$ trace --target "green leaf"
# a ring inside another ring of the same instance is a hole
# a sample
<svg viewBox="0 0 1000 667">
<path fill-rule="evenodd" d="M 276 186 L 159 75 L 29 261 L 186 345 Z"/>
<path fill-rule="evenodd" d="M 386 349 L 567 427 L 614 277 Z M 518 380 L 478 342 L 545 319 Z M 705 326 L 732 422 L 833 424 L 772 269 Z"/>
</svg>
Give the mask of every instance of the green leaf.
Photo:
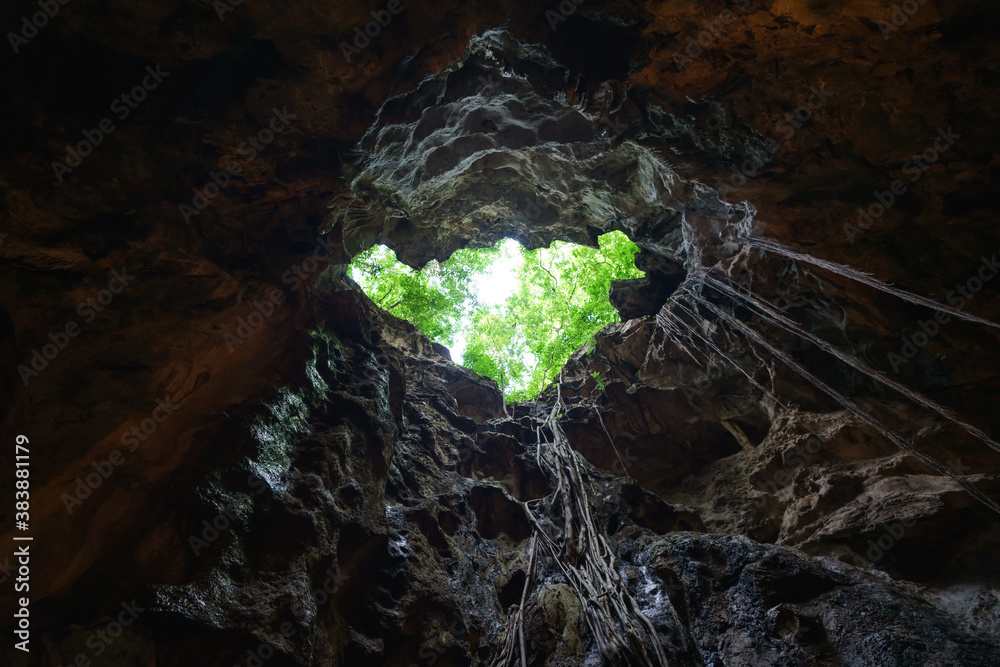
<svg viewBox="0 0 1000 667">
<path fill-rule="evenodd" d="M 501 248 L 456 251 L 445 263 L 432 262 L 419 272 L 399 262 L 390 249 L 377 245 L 356 256 L 351 266 L 351 275 L 378 305 L 411 322 L 431 338 L 451 348 L 461 339 L 466 343 L 461 363 L 480 374 L 495 379 L 509 402 L 531 399 L 556 379 L 562 366 L 575 351 L 587 343 L 594 345 L 593 334 L 619 317 L 609 301 L 611 280 L 643 277 L 633 262 L 638 248 L 619 231 L 600 236 L 598 249 L 554 241 L 551 247 L 528 251 L 517 245 L 515 250 L 517 288 L 502 304 L 481 303 L 475 286 L 508 251 Z M 595 373 L 599 388 L 603 391 L 605 382 Z"/>
</svg>

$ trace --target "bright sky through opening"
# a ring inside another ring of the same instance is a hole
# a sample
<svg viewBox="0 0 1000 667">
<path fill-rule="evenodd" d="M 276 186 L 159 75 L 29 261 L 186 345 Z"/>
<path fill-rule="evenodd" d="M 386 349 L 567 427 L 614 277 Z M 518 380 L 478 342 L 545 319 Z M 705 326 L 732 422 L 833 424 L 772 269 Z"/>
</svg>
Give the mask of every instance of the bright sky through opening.
<svg viewBox="0 0 1000 667">
<path fill-rule="evenodd" d="M 490 305 L 500 305 L 518 289 L 517 275 L 516 270 L 524 261 L 518 247 L 518 242 L 512 239 L 506 239 L 499 244 L 502 251 L 501 257 L 491 266 L 489 271 L 475 274 L 472 279 L 473 284 L 481 302 Z M 468 326 L 468 313 L 462 313 L 463 326 L 455 336 L 455 343 L 450 349 L 453 359 L 459 360 L 463 358 L 467 342 L 465 331 Z"/>
<path fill-rule="evenodd" d="M 351 275 L 378 306 L 414 324 L 435 341 L 448 347 L 453 360 L 482 375 L 497 381 L 506 397 L 512 400 L 529 400 L 554 380 L 562 364 L 580 347 L 593 343 L 593 335 L 603 326 L 619 318 L 608 297 L 612 281 L 642 277 L 643 273 L 635 267 L 636 246 L 620 231 L 600 235 L 597 248 L 554 241 L 550 247 L 529 251 L 513 240 L 504 240 L 492 248 L 458 250 L 445 262 L 430 261 L 422 270 L 415 270 L 399 261 L 392 250 L 379 244 L 359 254 L 352 262 Z"/>
</svg>

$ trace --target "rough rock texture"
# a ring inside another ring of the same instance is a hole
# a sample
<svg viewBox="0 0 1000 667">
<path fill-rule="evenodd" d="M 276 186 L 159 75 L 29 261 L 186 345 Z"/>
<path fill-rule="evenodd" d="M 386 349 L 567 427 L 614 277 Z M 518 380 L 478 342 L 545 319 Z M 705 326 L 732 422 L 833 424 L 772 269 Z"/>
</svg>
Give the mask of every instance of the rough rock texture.
<svg viewBox="0 0 1000 667">
<path fill-rule="evenodd" d="M 31 656 L 0 646 L 3 664 L 185 665 L 488 665 L 523 586 L 531 528 L 520 506 L 554 491 L 532 455 L 537 427 L 553 401 L 552 390 L 506 416 L 495 384 L 454 365 L 445 350 L 374 306 L 336 268 L 372 242 L 386 242 L 413 265 L 510 235 L 533 247 L 560 239 L 592 244 L 599 233 L 619 228 L 640 245 L 647 279 L 614 288 L 623 317 L 572 358 L 563 373 L 564 430 L 592 468 L 596 517 L 615 545 L 623 577 L 678 665 L 1000 665 L 1000 519 L 952 480 L 935 473 L 709 310 L 722 309 L 992 499 L 1000 499 L 1000 457 L 966 432 L 712 287 L 702 276 L 748 288 L 810 333 L 951 409 L 994 438 L 999 434 L 997 329 L 913 305 L 843 275 L 759 247 L 761 236 L 995 322 L 997 123 L 997 7 L 977 1 L 919 4 L 911 16 L 880 3 L 754 2 L 406 3 L 358 54 L 343 48 L 384 4 L 243 2 L 218 16 L 220 3 L 73 1 L 6 59 L 0 78 L 8 99 L 0 140 L 0 421 L 1 617 L 15 610 L 13 437 L 31 439 Z M 548 562 L 525 610 L 531 665 L 599 665 L 578 601 Z M 53 168 L 106 118 L 115 126 L 70 172 Z M 158 65 L 166 75 L 131 108 L 112 105 Z M 3 6 L 3 25 L 14 31 L 38 6 L 25 0 Z M 289 123 L 251 155 L 246 143 L 278 114 Z"/>
</svg>

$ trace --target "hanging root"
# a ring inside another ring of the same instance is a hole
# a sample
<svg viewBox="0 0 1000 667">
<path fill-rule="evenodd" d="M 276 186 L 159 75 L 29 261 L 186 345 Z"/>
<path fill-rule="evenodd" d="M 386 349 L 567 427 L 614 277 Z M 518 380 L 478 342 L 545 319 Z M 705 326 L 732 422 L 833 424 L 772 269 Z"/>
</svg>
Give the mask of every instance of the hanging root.
<svg viewBox="0 0 1000 667">
<path fill-rule="evenodd" d="M 813 257 L 807 254 L 796 252 L 784 246 L 773 240 L 760 237 L 752 237 L 749 242 L 756 247 L 761 248 L 797 261 L 802 261 L 854 280 L 884 292 L 898 297 L 910 303 L 923 306 L 947 313 L 958 318 L 1000 329 L 1000 324 L 970 314 L 958 309 L 889 285 L 866 273 L 857 270 L 845 265 Z"/>
<path fill-rule="evenodd" d="M 520 603 L 510 615 L 501 650 L 491 665 L 498 667 L 513 664 L 523 666 L 527 665 L 527 658 L 526 643 L 524 635 L 524 611 L 528 593 L 532 585 L 537 545 L 536 535 L 532 535 L 529 547 L 529 563 Z M 519 662 L 515 659 L 519 654 Z"/>
<path fill-rule="evenodd" d="M 556 491 L 533 508 L 522 505 L 534 531 L 529 545 L 528 571 L 519 605 L 510 612 L 500 651 L 492 667 L 527 667 L 524 613 L 533 587 L 539 546 L 547 553 L 580 600 L 584 619 L 605 665 L 668 666 L 667 657 L 655 627 L 630 593 L 618 572 L 616 557 L 607 537 L 595 526 L 590 505 L 590 480 L 557 419 L 565 409 L 557 383 L 554 405 L 543 426 L 536 427 L 536 461 L 552 482 Z M 815 345 L 856 370 L 952 422 L 1000 453 L 1000 444 L 978 428 L 961 420 L 953 411 L 908 388 L 856 358 L 807 331 L 746 288 L 728 280 L 721 280 L 694 269 L 675 293 L 675 298 L 658 313 L 656 321 L 668 337 L 700 367 L 706 368 L 712 351 L 737 369 L 775 404 L 790 409 L 772 392 L 722 350 L 709 333 L 698 330 L 704 320 L 699 311 L 703 307 L 719 322 L 746 339 L 752 350 L 764 349 L 896 446 L 941 475 L 950 477 L 978 501 L 1000 514 L 1000 505 L 962 477 L 932 458 L 810 372 L 749 325 L 702 296 L 704 286 L 747 306 L 761 319 Z M 916 304 L 993 327 L 1000 325 L 891 286 L 855 269 L 791 250 L 770 239 L 748 237 L 749 244 L 796 261 L 809 263 Z M 691 652 L 693 644 L 669 598 L 665 602 L 685 652 Z M 543 442 L 543 429 L 552 436 Z M 681 313 L 692 317 L 690 324 Z M 542 521 L 541 513 L 552 521 Z M 625 465 L 615 448 L 620 464 Z"/>
<path fill-rule="evenodd" d="M 909 454 L 915 457 L 937 473 L 951 478 L 976 499 L 1000 515 L 1000 506 L 970 483 L 962 476 L 955 473 L 915 447 L 901 436 L 870 415 L 845 396 L 826 384 L 748 325 L 723 310 L 686 285 L 682 285 L 680 289 L 685 297 L 704 307 L 720 320 L 727 323 L 735 330 L 740 332 L 749 340 L 766 349 L 790 368 L 836 401 L 857 418 L 872 427 L 884 437 Z"/>
<path fill-rule="evenodd" d="M 555 484 L 556 492 L 541 502 L 550 516 L 562 513 L 562 532 L 551 535 L 535 512 L 525 504 L 524 509 L 533 527 L 530 563 L 535 563 L 535 551 L 540 543 L 578 596 L 586 623 L 597 644 L 604 665 L 639 665 L 643 667 L 668 667 L 668 661 L 657 631 L 626 587 L 618 572 L 616 558 L 607 538 L 596 526 L 591 514 L 589 480 L 556 417 L 565 409 L 557 386 L 556 400 L 544 426 L 551 434 L 551 442 L 542 442 L 542 428 L 535 429 L 538 436 L 537 462 Z M 531 564 L 520 604 L 510 616 L 501 652 L 493 663 L 494 667 L 515 665 L 515 635 L 520 641 L 520 666 L 526 665 L 523 612 L 532 582 Z M 689 640 L 678 615 L 668 600 L 667 605 L 687 651 Z"/>
<path fill-rule="evenodd" d="M 787 318 L 773 309 L 761 299 L 749 292 L 734 285 L 728 285 L 706 274 L 704 281 L 722 294 L 740 299 L 764 319 L 797 336 L 808 340 L 821 349 L 858 371 L 884 385 L 889 387 L 918 404 L 933 411 L 959 426 L 994 450 L 1000 453 L 1000 444 L 979 429 L 963 421 L 951 410 L 908 388 L 877 370 L 869 366 L 859 359 L 842 351 L 803 329 Z"/>
</svg>

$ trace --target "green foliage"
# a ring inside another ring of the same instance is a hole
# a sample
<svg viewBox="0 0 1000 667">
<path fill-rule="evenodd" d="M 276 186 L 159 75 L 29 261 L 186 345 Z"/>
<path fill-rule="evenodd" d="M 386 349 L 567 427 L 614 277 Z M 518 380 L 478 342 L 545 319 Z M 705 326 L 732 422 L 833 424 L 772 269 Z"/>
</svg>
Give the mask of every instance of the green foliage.
<svg viewBox="0 0 1000 667">
<path fill-rule="evenodd" d="M 463 308 L 475 307 L 478 303 L 472 289 L 472 278 L 486 270 L 500 255 L 499 248 L 457 251 L 444 265 L 433 260 L 421 270 L 415 270 L 397 260 L 392 250 L 384 246 L 376 245 L 355 257 L 352 263 L 351 275 L 377 304 L 397 316 L 411 322 L 431 338 L 449 347 L 455 344 L 455 335 L 461 327 L 461 315 Z"/>
<path fill-rule="evenodd" d="M 597 385 L 598 390 L 602 392 L 605 390 L 605 381 L 603 380 L 599 371 L 594 371 L 591 375 L 594 379 Z"/>
<path fill-rule="evenodd" d="M 472 311 L 470 334 L 462 359 L 462 364 L 482 375 L 490 377 L 497 381 L 503 393 L 508 394 L 511 386 L 529 370 L 525 352 L 526 342 L 516 322 L 512 321 L 504 309 L 494 306 L 477 306 Z"/>
<path fill-rule="evenodd" d="M 528 252 L 520 246 L 458 251 L 443 264 L 433 262 L 418 272 L 396 261 L 389 249 L 377 246 L 356 257 L 352 265 L 352 275 L 376 303 L 398 316 L 411 321 L 426 334 L 449 347 L 465 344 L 461 362 L 467 367 L 498 382 L 510 402 L 533 398 L 556 378 L 562 365 L 603 326 L 619 319 L 609 300 L 611 280 L 642 277 L 633 262 L 638 248 L 622 234 L 614 231 L 599 238 L 599 250 L 555 241 L 551 247 Z M 515 265 L 516 288 L 502 303 L 487 303 L 478 294 L 491 267 L 500 260 Z"/>
</svg>

